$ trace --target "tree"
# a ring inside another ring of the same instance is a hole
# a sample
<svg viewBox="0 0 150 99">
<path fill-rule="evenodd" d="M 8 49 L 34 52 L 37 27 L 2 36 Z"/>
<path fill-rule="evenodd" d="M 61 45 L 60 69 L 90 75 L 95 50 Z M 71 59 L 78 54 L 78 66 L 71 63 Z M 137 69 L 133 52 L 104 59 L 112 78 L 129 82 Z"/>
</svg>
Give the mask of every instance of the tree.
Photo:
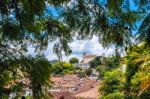
<svg viewBox="0 0 150 99">
<path fill-rule="evenodd" d="M 74 0 L 77 2 L 75 3 L 74 3 L 70 6 L 68 6 L 63 14 L 64 18 L 64 22 L 72 29 L 74 30 L 78 30 L 78 38 L 81 39 L 90 38 L 94 35 L 95 35 L 100 38 L 99 39 L 100 43 L 105 47 L 107 47 L 111 45 L 122 46 L 130 45 L 130 38 L 132 34 L 131 31 L 133 28 L 135 24 L 134 23 L 136 22 L 140 15 L 135 11 L 133 11 L 130 7 L 130 1 L 128 0 L 91 0 L 84 1 L 82 0 Z M 137 1 L 133 0 L 131 1 L 135 2 Z M 143 0 L 138 0 L 141 1 Z"/>
<path fill-rule="evenodd" d="M 106 71 L 107 72 L 108 71 L 108 67 L 104 65 L 99 65 L 101 66 L 97 66 L 96 69 L 99 74 L 99 78 L 103 78 Z"/>
<path fill-rule="evenodd" d="M 95 66 L 96 66 L 96 69 L 99 73 L 99 77 L 102 78 L 104 77 L 105 72 L 110 71 L 114 69 L 119 67 L 120 65 L 120 56 L 109 56 L 107 57 L 103 57 L 99 58 L 99 61 L 97 58 L 97 61 L 98 62 L 95 62 L 96 60 L 93 60 L 96 64 L 97 63 Z M 93 64 L 94 66 L 94 62 Z"/>
<path fill-rule="evenodd" d="M 55 62 L 57 63 L 53 64 L 53 74 L 55 75 L 59 75 L 70 74 L 74 73 L 72 64 L 71 64 L 67 62 Z"/>
<path fill-rule="evenodd" d="M 147 42 L 142 42 L 144 43 L 141 43 L 136 46 L 134 46 L 128 49 L 127 52 L 126 60 L 127 64 L 126 73 L 126 78 L 125 89 L 126 89 L 128 93 L 126 93 L 129 97 L 142 98 L 148 98 L 149 96 L 150 90 L 149 92 L 150 86 L 150 77 L 148 73 L 150 72 L 149 63 L 150 58 L 149 55 L 149 45 L 148 47 Z"/>
<path fill-rule="evenodd" d="M 67 62 L 63 62 L 63 68 L 65 69 L 69 69 L 73 67 L 71 64 Z"/>
<path fill-rule="evenodd" d="M 149 8 L 147 8 L 150 4 L 150 2 L 147 0 L 144 1 L 140 0 L 139 1 L 138 3 L 140 4 L 140 8 L 142 8 L 139 10 L 142 10 L 146 12 L 147 14 L 144 16 L 142 17 L 144 17 L 141 23 L 142 23 L 139 28 L 138 31 L 137 36 L 138 34 L 138 41 L 139 39 L 142 43 L 142 41 L 146 41 L 149 46 L 150 38 L 150 33 L 149 35 L 150 31 L 150 22 L 149 24 L 150 20 L 150 17 Z"/>
<path fill-rule="evenodd" d="M 0 76 L 2 81 L 0 85 L 0 89 L 3 91 L 0 91 L 1 96 L 0 97 L 1 98 L 3 99 L 3 96 L 9 96 L 9 95 L 12 91 L 19 94 L 19 90 L 11 90 L 11 88 L 8 89 L 4 88 L 7 83 L 11 80 L 15 81 L 17 75 L 16 70 L 21 68 L 21 71 L 26 73 L 29 77 L 31 82 L 33 93 L 33 97 L 36 99 L 40 98 L 46 95 L 46 92 L 42 92 L 48 87 L 44 86 L 47 85 L 50 76 L 50 72 L 51 72 L 48 65 L 48 61 L 42 58 L 41 60 L 37 58 L 28 58 L 27 55 L 27 51 L 28 45 L 33 45 L 36 47 L 35 51 L 39 53 L 38 55 L 42 55 L 41 54 L 40 51 L 46 49 L 49 41 L 53 41 L 57 39 L 58 42 L 54 44 L 54 52 L 57 53 L 57 54 L 60 59 L 62 49 L 67 55 L 71 52 L 69 48 L 67 43 L 71 41 L 73 39 L 72 38 L 70 34 L 70 29 L 61 22 L 60 21 L 55 19 L 53 15 L 48 13 L 49 12 L 47 8 L 51 5 L 58 6 L 60 6 L 60 4 L 64 3 L 69 0 L 59 0 L 59 2 L 55 0 L 22 0 L 0 0 L 0 68 L 1 72 Z M 43 64 L 45 66 L 40 66 Z M 8 77 L 7 79 L 4 77 Z M 24 57 L 26 58 L 21 58 Z"/>
<path fill-rule="evenodd" d="M 101 85 L 100 84 L 100 89 L 99 90 L 102 95 L 103 96 L 107 96 L 108 94 L 112 94 L 116 92 L 120 92 L 122 90 L 123 86 L 123 78 L 122 80 L 123 76 L 123 75 L 121 71 L 119 70 L 111 70 L 113 71 L 109 71 L 104 74 L 104 77 L 102 83 L 100 83 Z"/>
<path fill-rule="evenodd" d="M 90 38 L 95 34 L 99 39 L 100 43 L 105 47 L 107 47 L 113 44 L 117 47 L 118 46 L 127 46 L 131 44 L 130 40 L 132 33 L 131 29 L 133 29 L 135 23 L 141 14 L 141 12 L 139 16 L 138 12 L 130 9 L 130 0 L 108 0 L 103 2 L 103 0 L 75 0 L 72 4 L 72 1 L 68 0 L 9 0 L 0 0 L 0 63 L 1 75 L 0 77 L 4 77 L 10 73 L 16 74 L 16 69 L 20 68 L 20 59 L 24 59 L 26 55 L 28 45 L 33 44 L 36 48 L 35 50 L 40 54 L 41 50 L 47 49 L 48 42 L 57 41 L 54 45 L 54 51 L 57 55 L 60 60 L 61 58 L 63 50 L 67 56 L 71 53 L 68 43 L 72 41 L 75 35 L 78 39 L 83 39 Z M 146 5 L 149 4 L 149 0 L 132 0 L 137 3 L 139 9 L 141 9 L 137 11 L 142 11 L 147 8 Z M 61 17 L 58 19 L 51 14 L 49 7 L 57 8 L 63 12 L 57 16 Z M 141 30 L 149 30 L 148 25 L 144 25 L 146 21 L 143 22 Z M 12 60 L 15 66 L 10 64 Z M 149 35 L 144 35 L 144 39 L 145 37 L 149 37 Z M 22 62 L 25 64 L 21 64 L 26 66 L 27 63 Z M 3 81 L 7 81 L 9 79 L 3 79 Z M 7 82 L 3 82 L 2 87 L 3 86 Z M 145 20 L 149 19 L 148 16 Z M 150 32 L 144 32 L 147 34 Z"/>
<path fill-rule="evenodd" d="M 61 51 L 63 50 L 68 55 L 71 51 L 67 43 L 72 41 L 72 37 L 77 34 L 78 39 L 91 38 L 94 34 L 98 37 L 103 46 L 107 47 L 108 46 L 114 44 L 117 46 L 125 46 L 129 45 L 132 33 L 131 29 L 133 29 L 135 24 L 141 15 L 138 11 L 143 11 L 143 9 L 147 11 L 145 6 L 149 4 L 148 0 L 142 1 L 144 0 L 137 0 L 139 1 L 132 0 L 139 9 L 135 11 L 130 8 L 130 0 L 117 0 L 117 4 L 115 0 L 106 0 L 102 1 L 96 0 L 89 0 L 85 1 L 81 0 L 75 0 L 74 2 L 67 0 L 55 1 L 57 0 L 39 0 L 38 2 L 35 0 L 29 1 L 22 1 L 12 0 L 6 1 L 0 0 L 0 5 L 1 21 L 0 19 L 1 26 L 0 28 L 1 32 L 0 45 L 2 49 L 11 49 L 10 44 L 14 48 L 19 45 L 21 46 L 20 50 L 26 51 L 27 43 L 31 44 L 36 44 L 37 51 L 41 50 L 46 48 L 48 41 L 53 41 L 58 40 L 54 47 L 54 52 L 60 57 L 62 55 Z M 47 8 L 51 7 L 63 9 L 62 13 L 58 15 L 61 18 L 57 20 L 53 15 L 48 13 L 47 11 L 51 11 Z M 11 57 L 8 54 L 7 56 L 8 50 L 2 50 L 3 57 Z M 145 28 L 142 26 L 140 30 Z M 143 25 L 146 22 L 146 21 L 143 21 Z M 78 31 L 78 33 L 72 33 Z M 146 20 L 149 18 L 144 18 Z M 38 5 L 38 7 L 35 6 Z M 144 25 L 147 26 L 149 25 Z"/>
<path fill-rule="evenodd" d="M 21 96 L 20 92 L 24 89 L 23 88 L 27 86 L 33 88 L 31 89 L 33 93 L 33 98 L 34 98 L 38 99 L 51 97 L 45 89 L 48 89 L 51 85 L 50 77 L 52 69 L 52 67 L 48 60 L 42 57 L 38 56 L 34 58 L 32 57 L 21 57 L 21 59 L 13 60 L 9 60 L 9 65 L 8 69 L 3 70 L 1 75 L 0 76 L 1 79 L 0 86 L 1 89 L 0 94 L 1 95 L 0 98 L 9 97 L 9 94 L 13 92 L 16 93 L 15 99 L 16 98 L 22 97 Z M 29 85 L 24 84 L 21 80 L 22 79 L 29 79 L 30 82 Z M 13 84 L 12 84 L 8 82 L 13 82 Z M 19 70 L 20 72 L 17 71 Z M 11 87 L 6 87 L 9 86 Z M 3 69 L 2 67 L 1 69 Z"/>
<path fill-rule="evenodd" d="M 50 96 L 48 90 L 51 86 L 52 85 L 51 83 L 50 76 L 52 72 L 52 67 L 48 60 L 44 58 L 40 57 L 38 57 L 36 58 L 34 60 L 34 58 L 27 60 L 29 59 L 25 60 L 24 58 L 24 61 L 26 61 L 30 63 L 29 67 L 28 65 L 27 68 L 27 75 L 30 79 L 32 87 L 33 97 L 34 99 L 49 98 L 50 98 Z"/>
<path fill-rule="evenodd" d="M 96 58 L 90 61 L 90 66 L 91 68 L 95 68 L 102 63 L 101 62 L 102 57 L 100 56 L 96 56 L 98 57 L 94 57 Z"/>
<path fill-rule="evenodd" d="M 110 56 L 108 57 L 104 57 L 103 59 L 103 63 L 106 67 L 107 65 L 107 67 L 109 70 L 119 67 L 120 63 L 120 55 L 119 57 L 117 56 Z"/>
<path fill-rule="evenodd" d="M 76 74 L 81 77 L 85 77 L 86 75 L 85 71 L 80 67 L 75 66 L 73 69 L 74 70 L 74 74 Z"/>
<path fill-rule="evenodd" d="M 115 93 L 111 93 L 101 98 L 104 99 L 124 99 L 124 94 L 120 92 L 113 92 Z"/>
<path fill-rule="evenodd" d="M 57 74 L 61 74 L 63 72 L 63 68 L 61 63 L 59 62 L 57 62 L 53 64 L 53 73 L 57 75 Z"/>
<path fill-rule="evenodd" d="M 72 58 L 68 61 L 72 64 L 79 63 L 79 59 L 75 57 Z"/>
</svg>

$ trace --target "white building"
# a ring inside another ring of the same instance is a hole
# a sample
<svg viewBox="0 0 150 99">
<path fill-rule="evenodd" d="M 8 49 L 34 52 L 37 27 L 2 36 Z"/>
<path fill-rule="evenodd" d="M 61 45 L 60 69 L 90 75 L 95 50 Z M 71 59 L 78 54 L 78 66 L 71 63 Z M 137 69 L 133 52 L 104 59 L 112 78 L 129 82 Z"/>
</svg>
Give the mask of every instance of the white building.
<svg viewBox="0 0 150 99">
<path fill-rule="evenodd" d="M 87 55 L 89 54 L 85 55 L 84 54 L 83 59 L 80 63 L 79 66 L 84 69 L 86 69 L 90 67 L 90 63 L 88 63 L 96 57 L 96 55 Z"/>
</svg>

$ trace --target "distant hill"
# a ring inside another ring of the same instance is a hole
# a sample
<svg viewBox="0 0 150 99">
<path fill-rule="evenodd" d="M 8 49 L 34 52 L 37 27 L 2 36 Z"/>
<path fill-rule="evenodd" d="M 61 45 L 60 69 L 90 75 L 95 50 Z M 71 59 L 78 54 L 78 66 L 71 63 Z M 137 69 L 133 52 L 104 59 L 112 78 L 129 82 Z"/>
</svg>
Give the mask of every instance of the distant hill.
<svg viewBox="0 0 150 99">
<path fill-rule="evenodd" d="M 57 60 L 51 60 L 50 63 L 53 64 L 59 61 Z"/>
</svg>

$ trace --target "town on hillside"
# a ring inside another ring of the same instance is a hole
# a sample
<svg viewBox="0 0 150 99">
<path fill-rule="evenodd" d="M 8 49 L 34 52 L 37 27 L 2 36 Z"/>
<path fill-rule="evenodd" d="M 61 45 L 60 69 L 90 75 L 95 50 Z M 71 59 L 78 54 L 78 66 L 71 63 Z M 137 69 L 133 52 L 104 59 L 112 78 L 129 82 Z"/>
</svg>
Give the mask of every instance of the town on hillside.
<svg viewBox="0 0 150 99">
<path fill-rule="evenodd" d="M 53 86 L 48 88 L 47 91 L 52 95 L 53 99 L 81 99 L 79 98 L 86 99 L 97 99 L 100 95 L 98 91 L 98 86 L 100 82 L 99 75 L 95 68 L 91 68 L 89 63 L 97 57 L 96 55 L 89 54 L 85 54 L 84 53 L 83 58 L 80 62 L 78 58 L 73 57 L 68 64 L 68 62 L 61 62 L 56 60 L 49 62 L 53 64 L 54 70 L 53 74 L 49 78 L 52 83 Z M 23 79 L 19 79 L 15 81 L 9 82 L 10 83 L 6 86 L 4 87 L 8 88 L 12 86 L 17 82 L 24 84 L 25 86 L 20 94 L 26 97 L 28 97 L 32 96 L 32 91 L 29 85 L 30 84 L 30 80 L 26 77 L 26 78 L 24 77 Z M 12 98 L 16 96 L 16 93 L 13 93 L 9 95 Z M 20 76 L 24 76 L 19 70 L 18 71 L 20 75 Z"/>
<path fill-rule="evenodd" d="M 53 98 L 54 99 L 97 99 L 102 95 L 99 93 L 99 89 L 101 82 L 101 80 L 104 75 L 104 73 L 105 71 L 116 67 L 113 67 L 115 62 L 116 60 L 116 56 L 111 56 L 113 57 L 108 58 L 104 56 L 98 56 L 91 54 L 83 54 L 83 57 L 81 61 L 75 57 L 71 58 L 69 61 L 69 62 L 54 60 L 49 62 L 52 64 L 53 70 L 52 74 L 50 75 L 49 76 L 49 80 L 51 84 L 51 87 L 49 87 L 46 89 L 48 92 Z M 31 82 L 28 77 L 25 77 L 22 72 L 18 70 L 16 71 L 20 74 L 19 75 L 23 77 L 23 79 L 19 79 L 19 77 L 17 80 L 9 82 L 5 87 L 5 88 L 9 88 L 17 83 L 19 83 L 25 85 L 22 90 L 19 94 L 25 97 L 32 97 L 33 92 L 30 85 Z M 11 93 L 10 96 L 12 98 L 16 96 L 16 93 Z M 121 68 L 124 67 L 125 69 L 124 65 L 119 69 L 123 71 L 124 73 L 124 69 Z M 111 67 L 107 66 L 110 65 Z M 117 64 L 117 63 L 115 64 L 116 66 Z"/>
<path fill-rule="evenodd" d="M 150 99 L 150 0 L 0 0 L 0 99 Z"/>
</svg>

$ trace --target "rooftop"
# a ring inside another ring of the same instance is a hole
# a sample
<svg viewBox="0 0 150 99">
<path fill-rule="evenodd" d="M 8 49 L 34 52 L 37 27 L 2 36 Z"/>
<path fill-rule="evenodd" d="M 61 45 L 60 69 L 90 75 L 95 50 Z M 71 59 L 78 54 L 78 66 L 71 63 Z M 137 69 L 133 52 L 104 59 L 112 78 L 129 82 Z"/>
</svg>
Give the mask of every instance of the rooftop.
<svg viewBox="0 0 150 99">
<path fill-rule="evenodd" d="M 64 92 L 69 92 L 71 96 L 75 97 L 76 99 L 82 97 L 84 99 L 86 99 L 85 95 L 86 96 L 88 97 L 88 95 L 91 97 L 87 99 L 95 99 L 99 96 L 98 95 L 97 89 L 98 83 L 99 82 L 94 79 L 87 77 L 81 78 L 76 75 L 65 75 L 61 77 L 52 77 L 52 81 L 54 82 L 56 90 L 52 90 L 52 93 L 56 94 L 54 95 L 61 93 L 61 92 L 65 94 Z M 73 90 L 69 90 L 69 88 L 73 88 Z M 65 97 L 64 99 L 66 99 Z M 71 97 L 70 99 L 72 99 Z"/>
<path fill-rule="evenodd" d="M 83 58 L 95 58 L 96 56 L 97 55 L 88 54 L 86 55 L 84 55 Z"/>
<path fill-rule="evenodd" d="M 77 98 L 91 99 L 97 99 L 99 97 L 98 88 L 96 87 L 93 88 L 87 91 L 79 93 L 75 95 L 73 95 Z"/>
</svg>

